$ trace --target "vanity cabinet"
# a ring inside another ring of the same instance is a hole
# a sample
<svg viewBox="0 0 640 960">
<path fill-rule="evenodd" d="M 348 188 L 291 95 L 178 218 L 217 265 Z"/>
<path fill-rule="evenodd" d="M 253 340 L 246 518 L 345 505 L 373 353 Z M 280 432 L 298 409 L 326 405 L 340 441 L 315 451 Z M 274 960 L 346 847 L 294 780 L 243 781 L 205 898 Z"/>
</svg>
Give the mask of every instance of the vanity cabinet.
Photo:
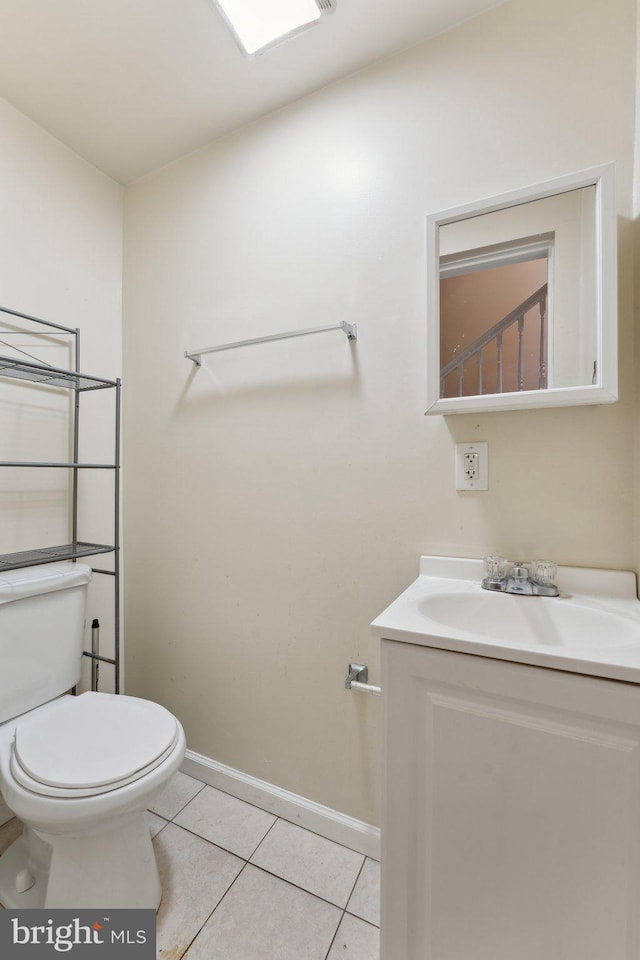
<svg viewBox="0 0 640 960">
<path fill-rule="evenodd" d="M 640 685 L 387 639 L 382 635 L 382 677 L 384 708 L 381 960 L 640 960 Z"/>
</svg>

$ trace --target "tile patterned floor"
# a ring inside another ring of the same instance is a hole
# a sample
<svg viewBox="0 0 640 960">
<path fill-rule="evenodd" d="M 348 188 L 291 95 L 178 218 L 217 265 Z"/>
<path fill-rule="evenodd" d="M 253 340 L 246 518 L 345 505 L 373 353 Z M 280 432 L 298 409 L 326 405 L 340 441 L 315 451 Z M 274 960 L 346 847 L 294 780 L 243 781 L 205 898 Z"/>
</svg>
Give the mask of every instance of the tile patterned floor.
<svg viewBox="0 0 640 960">
<path fill-rule="evenodd" d="M 379 956 L 379 863 L 182 774 L 178 772 L 148 815 L 164 892 L 157 923 L 157 960 L 340 960 L 376 960 Z M 15 819 L 0 828 L 0 854 L 21 830 Z"/>
</svg>

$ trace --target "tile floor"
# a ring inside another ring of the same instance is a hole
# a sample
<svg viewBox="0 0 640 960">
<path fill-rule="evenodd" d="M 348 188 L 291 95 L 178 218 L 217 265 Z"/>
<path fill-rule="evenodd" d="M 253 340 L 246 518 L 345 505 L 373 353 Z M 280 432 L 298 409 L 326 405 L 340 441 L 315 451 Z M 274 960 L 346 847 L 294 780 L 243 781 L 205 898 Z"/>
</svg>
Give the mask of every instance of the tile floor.
<svg viewBox="0 0 640 960">
<path fill-rule="evenodd" d="M 375 861 L 178 772 L 148 815 L 164 892 L 157 920 L 157 960 L 368 960 L 377 960 L 379 953 L 379 864 Z M 15 819 L 0 828 L 0 854 L 21 830 Z"/>
</svg>

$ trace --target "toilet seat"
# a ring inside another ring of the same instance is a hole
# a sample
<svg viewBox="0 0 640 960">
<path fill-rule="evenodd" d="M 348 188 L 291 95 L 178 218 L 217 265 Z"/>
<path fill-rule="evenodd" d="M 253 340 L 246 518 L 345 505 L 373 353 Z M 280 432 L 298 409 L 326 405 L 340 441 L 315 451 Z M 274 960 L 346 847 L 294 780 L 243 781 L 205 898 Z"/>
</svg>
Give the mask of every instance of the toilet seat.
<svg viewBox="0 0 640 960">
<path fill-rule="evenodd" d="M 27 717 L 17 725 L 10 763 L 11 772 L 16 781 L 27 790 L 44 796 L 77 799 L 104 794 L 141 779 L 161 764 L 173 751 L 180 736 L 180 727 L 175 717 L 158 704 L 132 697 L 91 692 L 59 701 L 32 718 Z"/>
</svg>

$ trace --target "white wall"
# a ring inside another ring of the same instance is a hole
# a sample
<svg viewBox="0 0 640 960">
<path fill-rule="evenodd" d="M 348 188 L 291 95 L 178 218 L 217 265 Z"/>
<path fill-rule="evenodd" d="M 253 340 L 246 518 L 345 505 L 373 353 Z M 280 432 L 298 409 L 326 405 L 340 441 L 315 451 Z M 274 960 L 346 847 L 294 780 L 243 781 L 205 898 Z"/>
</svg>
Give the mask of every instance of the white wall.
<svg viewBox="0 0 640 960">
<path fill-rule="evenodd" d="M 121 301 L 122 277 L 122 188 L 5 102 L 0 100 L 0 305 L 81 331 L 81 365 L 84 372 L 108 378 L 120 376 L 122 360 Z M 3 553 L 69 542 L 69 471 L 6 469 L 0 472 L 0 528 Z M 70 460 L 69 435 L 70 395 L 64 391 L 54 391 L 5 381 L 0 387 L 0 460 Z M 113 524 L 110 504 L 113 477 L 85 476 L 81 488 L 81 539 L 113 543 Z M 81 455 L 87 459 L 113 461 L 113 397 L 84 395 L 81 404 L 83 432 Z M 38 338 L 6 334 L 13 325 L 10 317 L 0 314 L 0 338 L 33 354 L 37 359 L 67 368 L 72 361 L 68 337 Z M 111 583 L 95 583 L 91 588 L 88 614 L 102 618 L 106 655 L 111 651 L 107 639 L 112 620 Z M 103 689 L 112 688 L 111 668 L 103 668 Z M 0 344 L 0 354 L 15 355 L 4 344 Z"/>
<path fill-rule="evenodd" d="M 420 552 L 476 556 L 497 552 L 515 558 L 545 555 L 560 562 L 625 568 L 633 565 L 632 500 L 633 393 L 631 188 L 633 147 L 635 1 L 515 0 L 450 32 L 309 97 L 129 187 L 126 193 L 125 302 L 125 405 L 128 692 L 160 699 L 183 720 L 191 749 L 369 822 L 377 821 L 378 702 L 343 690 L 347 661 L 367 662 L 376 681 L 379 647 L 369 635 L 369 622 L 416 574 Z M 620 240 L 621 402 L 602 407 L 451 417 L 425 417 L 424 216 L 429 213 L 612 160 L 617 163 Z M 340 320 L 359 323 L 359 341 L 350 347 L 339 332 L 207 357 L 200 371 L 182 356 L 185 349 Z M 489 440 L 490 492 L 457 494 L 453 487 L 453 442 Z"/>
</svg>

